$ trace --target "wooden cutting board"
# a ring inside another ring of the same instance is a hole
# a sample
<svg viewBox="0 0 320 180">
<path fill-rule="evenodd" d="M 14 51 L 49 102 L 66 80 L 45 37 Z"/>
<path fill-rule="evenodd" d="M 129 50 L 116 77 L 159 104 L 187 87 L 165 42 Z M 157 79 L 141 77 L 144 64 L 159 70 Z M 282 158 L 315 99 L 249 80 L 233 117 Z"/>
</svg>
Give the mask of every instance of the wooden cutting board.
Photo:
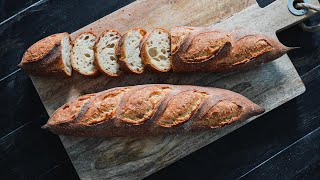
<svg viewBox="0 0 320 180">
<path fill-rule="evenodd" d="M 242 94 L 269 111 L 306 91 L 304 85 L 287 55 L 280 58 L 270 63 L 246 72 L 222 74 L 207 73 L 195 74 L 176 74 L 172 73 L 158 74 L 147 73 L 143 75 L 128 75 L 118 78 L 111 78 L 104 76 L 89 78 L 78 75 L 74 75 L 68 79 L 47 78 L 39 77 L 31 77 L 34 84 L 47 111 L 50 115 L 59 107 L 65 103 L 74 99 L 83 94 L 95 92 L 119 86 L 154 83 L 183 84 L 189 84 L 229 89 Z M 238 29 L 267 34 L 276 37 L 275 32 L 298 22 L 312 14 L 311 12 L 303 16 L 294 16 L 287 10 L 287 0 L 278 0 L 264 8 L 260 8 L 254 0 L 243 0 L 239 1 L 229 0 L 225 1 L 213 0 L 190 1 L 186 0 L 139 0 L 73 33 L 72 38 L 76 37 L 79 33 L 89 30 L 98 34 L 107 29 L 117 29 L 122 33 L 133 27 L 142 27 L 148 30 L 158 27 L 168 28 L 179 25 L 198 26 L 210 26 L 221 29 L 230 30 Z M 81 138 L 61 136 L 60 137 L 81 179 L 141 179 L 214 141 L 253 120 L 252 118 L 242 122 L 238 122 L 223 128 L 206 132 L 183 135 L 165 135 L 157 137 L 133 138 Z M 319 5 L 317 0 L 310 0 L 311 4 Z"/>
</svg>

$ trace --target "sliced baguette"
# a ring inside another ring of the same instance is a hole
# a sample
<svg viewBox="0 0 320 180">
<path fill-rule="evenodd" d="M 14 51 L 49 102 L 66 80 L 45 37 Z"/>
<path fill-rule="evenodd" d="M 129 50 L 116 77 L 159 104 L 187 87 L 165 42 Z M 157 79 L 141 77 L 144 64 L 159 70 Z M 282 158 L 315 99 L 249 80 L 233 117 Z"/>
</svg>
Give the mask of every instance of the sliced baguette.
<svg viewBox="0 0 320 180">
<path fill-rule="evenodd" d="M 73 69 L 80 73 L 81 74 L 87 76 L 92 76 L 97 75 L 99 71 L 98 70 L 96 66 L 94 64 L 94 47 L 96 39 L 96 37 L 93 33 L 87 32 L 81 34 L 75 39 L 73 48 L 71 54 L 71 62 Z"/>
<path fill-rule="evenodd" d="M 47 76 L 56 75 L 71 76 L 72 72 L 72 69 L 70 61 L 70 55 L 72 47 L 72 43 L 69 34 L 65 32 L 65 33 L 54 34 L 40 40 L 27 49 L 22 58 L 21 62 L 18 66 L 22 68 L 26 72 L 32 75 Z"/>
<path fill-rule="evenodd" d="M 121 36 L 120 35 L 117 31 L 113 30 L 106 30 L 100 37 L 95 47 L 95 64 L 99 70 L 103 73 L 113 77 L 118 76 L 120 75 L 121 71 L 118 63 L 118 59 L 115 53 L 115 49 L 119 41 Z"/>
<path fill-rule="evenodd" d="M 167 30 L 160 28 L 155 29 L 147 35 L 146 35 L 142 45 L 141 52 L 141 56 L 146 67 L 154 71 L 161 72 L 167 72 L 171 69 L 170 54 L 170 34 Z"/>
<path fill-rule="evenodd" d="M 143 38 L 146 33 L 146 31 L 142 29 L 138 28 L 134 28 L 125 33 L 122 37 L 116 49 L 116 53 L 119 59 L 118 61 L 120 66 L 124 71 L 140 74 L 144 71 L 144 64 L 140 56 L 140 45 Z"/>
</svg>

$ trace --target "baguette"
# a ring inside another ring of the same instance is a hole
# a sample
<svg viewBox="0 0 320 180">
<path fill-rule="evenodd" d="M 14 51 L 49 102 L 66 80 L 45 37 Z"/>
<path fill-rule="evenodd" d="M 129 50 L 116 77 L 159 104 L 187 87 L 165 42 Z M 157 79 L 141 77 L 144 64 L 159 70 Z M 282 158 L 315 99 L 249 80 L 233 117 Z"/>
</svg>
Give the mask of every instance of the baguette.
<svg viewBox="0 0 320 180">
<path fill-rule="evenodd" d="M 72 43 L 69 34 L 65 32 L 65 33 L 54 34 L 40 40 L 27 49 L 22 58 L 21 64 L 17 65 L 29 74 L 41 76 L 71 76 L 72 72 L 72 68 L 70 62 L 70 55 L 72 47 Z"/>
<path fill-rule="evenodd" d="M 146 35 L 143 41 L 141 51 L 141 57 L 146 67 L 147 69 L 148 67 L 151 71 L 160 72 L 167 72 L 171 69 L 170 54 L 170 33 L 166 30 L 161 28 L 157 28 L 152 31 Z"/>
<path fill-rule="evenodd" d="M 227 33 L 209 28 L 197 27 L 175 27 L 171 29 L 171 44 L 172 68 L 174 72 L 225 72 L 241 70 L 246 70 L 271 61 L 280 57 L 291 49 L 283 45 L 278 41 L 268 36 L 255 34 L 245 34 L 240 32 L 234 33 Z"/>
<path fill-rule="evenodd" d="M 267 36 L 252 33 L 230 32 L 225 32 L 204 27 L 186 27 L 182 26 L 172 28 L 170 33 L 164 29 L 158 28 L 147 34 L 145 30 L 138 28 L 131 29 L 123 35 L 119 41 L 115 40 L 116 45 L 115 50 L 109 47 L 107 51 L 102 51 L 104 44 L 99 44 L 105 37 L 100 37 L 99 43 L 95 47 L 96 51 L 94 56 L 93 49 L 95 42 L 95 36 L 90 33 L 86 33 L 82 34 L 75 40 L 71 55 L 71 63 L 73 68 L 81 74 L 88 76 L 92 76 L 98 74 L 98 68 L 102 72 L 111 76 L 119 76 L 121 69 L 130 73 L 140 74 L 144 72 L 145 66 L 153 71 L 162 72 L 166 72 L 171 69 L 175 72 L 226 72 L 242 70 L 246 70 L 271 61 L 280 57 L 293 48 L 286 47 L 275 39 Z M 38 75 L 48 75 L 56 73 L 61 73 L 71 77 L 71 71 L 69 63 L 69 54 L 71 43 L 68 34 L 56 34 L 43 39 L 36 43 L 27 50 L 19 66 L 31 74 Z M 109 30 L 104 35 L 116 31 Z M 114 51 L 116 56 L 108 55 Z M 83 37 L 90 37 L 84 41 Z M 65 43 L 60 39 L 65 39 Z M 117 64 L 115 59 L 118 59 Z"/>
<path fill-rule="evenodd" d="M 118 59 L 115 53 L 115 49 L 119 41 L 121 36 L 120 35 L 117 31 L 113 30 L 106 30 L 100 37 L 95 47 L 95 63 L 98 69 L 103 73 L 113 77 L 118 76 L 119 76 L 121 72 L 119 67 L 118 60 Z"/>
<path fill-rule="evenodd" d="M 144 135 L 154 135 L 170 133 L 180 133 L 203 130 L 222 127 L 236 121 L 244 120 L 264 112 L 262 108 L 241 95 L 227 90 L 212 88 L 194 86 L 178 85 L 155 84 L 153 85 L 144 85 L 115 88 L 93 94 L 84 95 L 75 100 L 68 103 L 56 110 L 48 121 L 43 127 L 57 134 L 76 136 L 101 137 Z"/>
<path fill-rule="evenodd" d="M 99 71 L 98 70 L 94 63 L 94 47 L 96 39 L 96 37 L 93 33 L 87 32 L 81 34 L 75 39 L 71 54 L 71 63 L 74 70 L 83 75 L 88 76 L 93 76 L 97 75 Z"/>
<path fill-rule="evenodd" d="M 121 69 L 127 72 L 138 74 L 139 74 L 143 73 L 144 69 L 144 64 L 140 56 L 140 45 L 142 40 L 146 33 L 146 31 L 140 28 L 134 28 L 125 33 L 121 38 L 116 48 L 116 53 L 118 57 L 118 62 L 120 66 Z"/>
</svg>

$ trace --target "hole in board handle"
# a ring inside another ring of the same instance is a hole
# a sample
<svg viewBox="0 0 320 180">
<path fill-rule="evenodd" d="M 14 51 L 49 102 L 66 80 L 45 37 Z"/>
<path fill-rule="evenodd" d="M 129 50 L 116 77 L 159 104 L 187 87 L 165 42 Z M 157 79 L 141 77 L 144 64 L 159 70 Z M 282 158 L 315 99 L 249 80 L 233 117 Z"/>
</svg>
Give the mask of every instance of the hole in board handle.
<svg viewBox="0 0 320 180">
<path fill-rule="evenodd" d="M 288 8 L 290 12 L 294 15 L 299 16 L 306 14 L 307 10 L 306 9 L 296 8 L 296 4 L 299 3 L 308 3 L 308 0 L 288 0 Z"/>
</svg>

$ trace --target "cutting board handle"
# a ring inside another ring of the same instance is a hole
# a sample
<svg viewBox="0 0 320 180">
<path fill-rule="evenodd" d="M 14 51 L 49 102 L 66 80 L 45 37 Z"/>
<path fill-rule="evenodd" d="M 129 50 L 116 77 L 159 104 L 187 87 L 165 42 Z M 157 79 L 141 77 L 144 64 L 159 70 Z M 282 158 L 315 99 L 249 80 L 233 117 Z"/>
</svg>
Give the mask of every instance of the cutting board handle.
<svg viewBox="0 0 320 180">
<path fill-rule="evenodd" d="M 288 0 L 276 0 L 276 1 L 263 8 L 259 7 L 257 3 L 251 6 L 227 19 L 222 21 L 223 23 L 216 24 L 211 27 L 226 29 L 231 30 L 239 28 L 242 29 L 246 29 L 250 31 L 254 31 L 274 36 L 276 32 L 285 29 L 302 21 L 316 13 L 313 11 L 309 11 L 305 14 L 300 16 L 295 15 L 290 12 L 288 8 Z M 320 5 L 318 0 L 309 0 L 308 3 L 318 6 Z M 243 18 L 235 18 L 237 15 Z"/>
<path fill-rule="evenodd" d="M 288 8 L 288 0 L 278 0 L 264 8 L 262 8 L 262 10 L 265 14 L 264 18 L 268 18 L 268 14 L 270 15 L 269 20 L 276 23 L 276 26 L 271 26 L 275 28 L 274 30 L 275 32 L 280 31 L 298 23 L 304 20 L 314 14 L 316 13 L 308 10 L 306 14 L 299 16 L 300 15 L 295 15 L 290 12 Z M 308 3 L 315 5 L 320 5 L 318 0 L 309 0 Z"/>
</svg>

